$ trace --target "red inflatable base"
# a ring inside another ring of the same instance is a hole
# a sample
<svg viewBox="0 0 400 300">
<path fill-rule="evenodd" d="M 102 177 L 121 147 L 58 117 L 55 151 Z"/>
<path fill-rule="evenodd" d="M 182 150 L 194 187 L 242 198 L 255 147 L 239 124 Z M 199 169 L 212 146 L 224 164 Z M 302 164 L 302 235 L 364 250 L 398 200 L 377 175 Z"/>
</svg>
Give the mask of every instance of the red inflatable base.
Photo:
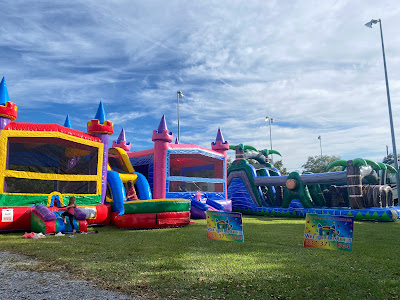
<svg viewBox="0 0 400 300">
<path fill-rule="evenodd" d="M 30 224 L 31 214 L 34 208 L 30 206 L 31 207 L 0 207 L 0 231 L 28 230 L 30 230 L 31 225 Z"/>
<path fill-rule="evenodd" d="M 119 215 L 116 213 L 112 213 L 112 219 L 117 228 L 132 229 L 144 229 L 159 228 L 174 227 L 185 226 L 190 223 L 190 213 L 188 210 L 183 212 L 170 212 L 156 213 L 134 214 Z"/>
<path fill-rule="evenodd" d="M 22 207 L 0 207 L 0 232 L 5 231 L 31 231 L 31 215 L 35 207 L 29 206 L 24 206 Z M 78 208 L 85 208 L 91 210 L 94 216 L 87 219 L 87 223 L 83 224 L 79 223 L 80 228 L 86 228 L 80 231 L 86 231 L 87 225 L 90 224 L 110 225 L 111 205 L 107 204 L 105 205 L 78 205 Z M 59 211 L 65 208 L 52 207 L 48 207 L 49 210 L 54 211 Z M 55 226 L 55 222 L 54 225 L 48 225 L 50 229 L 46 229 L 46 233 L 53 232 L 51 228 Z"/>
<path fill-rule="evenodd" d="M 85 207 L 90 209 L 91 208 L 95 210 L 95 217 L 91 217 L 87 219 L 87 223 L 90 225 L 95 225 L 93 224 L 102 225 L 110 225 L 111 209 L 111 205 L 109 204 L 103 204 L 101 205 L 87 206 L 83 205 L 77 206 L 80 207 Z"/>
</svg>

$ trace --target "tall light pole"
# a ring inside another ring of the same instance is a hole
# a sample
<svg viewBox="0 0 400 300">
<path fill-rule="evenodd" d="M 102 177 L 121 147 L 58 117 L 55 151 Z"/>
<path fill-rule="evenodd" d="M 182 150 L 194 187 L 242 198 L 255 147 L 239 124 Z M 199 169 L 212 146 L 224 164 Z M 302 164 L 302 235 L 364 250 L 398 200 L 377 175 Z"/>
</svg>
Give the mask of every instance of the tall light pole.
<svg viewBox="0 0 400 300">
<path fill-rule="evenodd" d="M 178 143 L 180 143 L 180 128 L 179 111 L 179 99 L 184 97 L 184 94 L 183 96 L 182 91 L 177 91 L 177 108 L 178 124 Z"/>
<path fill-rule="evenodd" d="M 322 163 L 323 158 L 322 151 L 322 140 L 321 136 L 318 136 L 319 141 L 320 139 L 320 144 L 321 158 L 321 165 Z"/>
<path fill-rule="evenodd" d="M 384 68 L 385 77 L 386 83 L 386 88 L 388 105 L 391 134 L 393 151 L 394 159 L 394 164 L 397 171 L 399 171 L 397 154 L 396 147 L 394 130 L 391 105 L 389 87 L 388 80 L 386 63 L 384 45 L 381 19 L 376 20 L 372 19 L 371 21 L 365 24 L 365 26 L 372 28 L 372 25 L 378 23 L 379 21 L 380 29 L 381 41 L 383 58 Z M 400 185 L 400 180 L 399 173 L 395 173 L 397 191 L 399 191 Z"/>
<path fill-rule="evenodd" d="M 267 116 L 265 118 L 265 122 L 268 122 L 269 126 L 270 136 L 270 148 L 272 151 L 272 136 L 271 123 L 275 122 L 274 121 L 273 118 L 271 118 Z M 271 158 L 273 164 L 273 156 L 271 152 Z"/>
</svg>

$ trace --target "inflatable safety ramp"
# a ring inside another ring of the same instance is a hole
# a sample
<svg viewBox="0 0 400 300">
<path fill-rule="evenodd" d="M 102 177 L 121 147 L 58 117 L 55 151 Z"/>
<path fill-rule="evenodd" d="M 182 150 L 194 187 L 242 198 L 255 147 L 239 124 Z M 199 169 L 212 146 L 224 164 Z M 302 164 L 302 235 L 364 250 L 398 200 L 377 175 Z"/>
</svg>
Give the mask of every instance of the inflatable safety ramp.
<svg viewBox="0 0 400 300">
<path fill-rule="evenodd" d="M 41 204 L 36 206 L 31 215 L 31 230 L 36 233 L 40 232 L 44 234 L 49 234 L 61 232 L 63 233 L 68 232 L 73 232 L 68 217 L 66 217 L 66 224 L 61 216 L 63 212 L 62 210 L 58 211 L 53 211 L 44 205 Z M 87 231 L 87 227 L 86 214 L 78 208 L 75 208 L 75 212 L 74 214 L 76 219 L 72 220 L 76 231 Z"/>
<path fill-rule="evenodd" d="M 217 201 L 210 199 L 206 198 L 205 203 L 203 201 L 197 200 L 194 198 L 190 198 L 191 204 L 191 211 L 190 209 L 192 219 L 206 219 L 206 214 L 208 210 L 213 211 L 224 211 L 231 212 L 232 210 L 232 204 L 231 200 L 221 200 Z"/>
<path fill-rule="evenodd" d="M 112 216 L 112 221 L 116 226 L 117 228 L 128 229 L 146 229 L 161 228 L 187 226 L 190 222 L 190 201 L 185 199 L 157 199 L 153 200 L 145 200 L 129 201 L 124 203 L 124 213 L 121 214 L 114 212 Z"/>
</svg>

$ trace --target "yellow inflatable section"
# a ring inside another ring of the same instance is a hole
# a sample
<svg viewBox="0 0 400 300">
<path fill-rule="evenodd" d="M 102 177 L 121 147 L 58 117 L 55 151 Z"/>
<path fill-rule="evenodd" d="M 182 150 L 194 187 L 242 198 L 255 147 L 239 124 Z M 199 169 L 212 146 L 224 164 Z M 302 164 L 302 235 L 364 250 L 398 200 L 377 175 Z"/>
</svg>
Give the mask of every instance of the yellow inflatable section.
<svg viewBox="0 0 400 300">
<path fill-rule="evenodd" d="M 122 160 L 123 164 L 122 166 L 127 173 L 132 173 L 136 171 L 134 169 L 125 150 L 122 149 L 117 147 L 118 148 L 111 148 L 108 153 L 112 155 L 120 156 L 120 157 Z"/>
<path fill-rule="evenodd" d="M 120 148 L 113 148 L 109 149 L 109 154 L 118 156 L 122 159 L 123 165 L 122 163 L 122 168 L 128 173 L 119 173 L 119 175 L 123 183 L 125 183 L 130 180 L 134 183 L 135 183 L 137 179 L 137 175 L 132 173 L 136 172 L 135 171 L 133 167 L 125 150 L 124 150 Z M 108 170 L 112 170 L 112 169 L 109 164 L 108 166 Z"/>
</svg>

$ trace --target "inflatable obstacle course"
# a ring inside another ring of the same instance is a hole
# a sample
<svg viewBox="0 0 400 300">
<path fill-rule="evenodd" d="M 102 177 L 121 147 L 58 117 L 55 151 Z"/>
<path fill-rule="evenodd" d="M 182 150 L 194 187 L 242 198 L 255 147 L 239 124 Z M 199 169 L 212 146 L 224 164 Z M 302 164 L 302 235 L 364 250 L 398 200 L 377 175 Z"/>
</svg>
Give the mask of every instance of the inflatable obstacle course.
<svg viewBox="0 0 400 300">
<path fill-rule="evenodd" d="M 287 176 L 280 176 L 279 171 L 272 169 L 266 157 L 257 156 L 257 160 L 260 164 L 257 169 L 248 163 L 246 158 L 255 156 L 246 156 L 245 147 L 240 145 L 235 148 L 237 152 L 237 158 L 228 170 L 227 184 L 228 188 L 228 196 L 232 201 L 232 210 L 246 214 L 289 217 L 305 217 L 307 213 L 314 213 L 347 216 L 352 216 L 357 220 L 396 221 L 399 217 L 400 207 L 394 206 L 393 195 L 389 186 L 381 185 L 371 185 L 365 177 L 382 167 L 376 163 L 358 158 L 353 160 L 345 161 L 344 171 L 313 174 L 300 174 L 294 171 Z M 371 170 L 365 175 L 361 175 L 360 168 L 372 166 Z M 329 168 L 335 166 L 344 166 L 344 160 L 330 165 Z M 330 186 L 329 190 L 322 191 L 321 185 Z M 284 193 L 277 193 L 281 189 Z"/>
</svg>

